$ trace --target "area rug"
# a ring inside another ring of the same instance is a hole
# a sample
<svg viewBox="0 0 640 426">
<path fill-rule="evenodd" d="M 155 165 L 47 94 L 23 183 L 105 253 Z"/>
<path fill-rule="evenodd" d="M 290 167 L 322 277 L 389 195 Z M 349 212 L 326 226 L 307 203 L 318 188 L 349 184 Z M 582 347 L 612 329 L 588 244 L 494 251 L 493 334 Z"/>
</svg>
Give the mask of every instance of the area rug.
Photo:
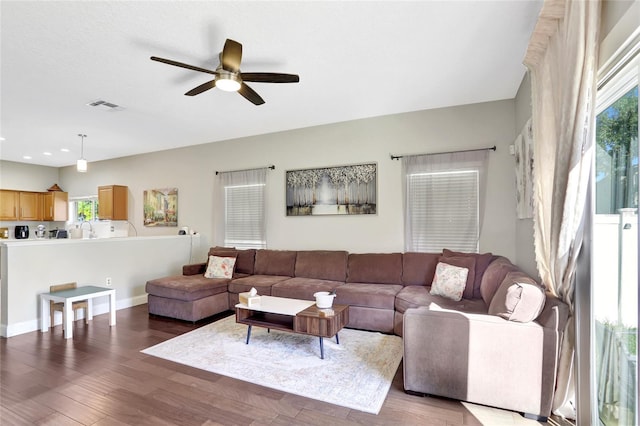
<svg viewBox="0 0 640 426">
<path fill-rule="evenodd" d="M 311 336 L 253 327 L 250 342 L 246 344 L 247 326 L 235 323 L 235 317 L 231 316 L 143 350 L 143 353 L 200 369 L 290 393 L 374 414 L 378 414 L 387 394 L 402 357 L 402 340 L 399 336 L 349 329 L 343 329 L 339 334 L 339 345 L 334 339 L 324 338 L 324 360 L 320 358 L 319 338 Z"/>
</svg>

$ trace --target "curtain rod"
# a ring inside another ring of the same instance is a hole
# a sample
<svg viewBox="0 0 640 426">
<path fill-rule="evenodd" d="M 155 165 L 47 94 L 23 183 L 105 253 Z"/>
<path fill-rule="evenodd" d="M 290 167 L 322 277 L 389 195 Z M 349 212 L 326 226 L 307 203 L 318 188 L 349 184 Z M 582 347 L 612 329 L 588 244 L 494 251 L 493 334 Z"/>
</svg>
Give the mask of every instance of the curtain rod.
<svg viewBox="0 0 640 426">
<path fill-rule="evenodd" d="M 215 172 L 216 176 L 217 175 L 221 173 L 241 172 L 244 171 L 257 170 L 261 168 L 259 167 L 257 168 L 246 169 L 236 170 L 218 171 Z M 273 170 L 275 169 L 275 165 L 268 165 L 270 166 L 266 166 L 263 168 L 267 168 Z"/>
<path fill-rule="evenodd" d="M 426 155 L 449 154 L 454 153 L 471 152 L 489 150 L 496 151 L 498 147 L 494 146 L 490 147 L 474 149 L 464 150 L 453 151 L 441 152 L 432 153 L 414 154 L 395 155 L 391 154 L 390 155 L 391 160 L 397 160 L 402 158 L 405 156 L 417 156 Z"/>
</svg>

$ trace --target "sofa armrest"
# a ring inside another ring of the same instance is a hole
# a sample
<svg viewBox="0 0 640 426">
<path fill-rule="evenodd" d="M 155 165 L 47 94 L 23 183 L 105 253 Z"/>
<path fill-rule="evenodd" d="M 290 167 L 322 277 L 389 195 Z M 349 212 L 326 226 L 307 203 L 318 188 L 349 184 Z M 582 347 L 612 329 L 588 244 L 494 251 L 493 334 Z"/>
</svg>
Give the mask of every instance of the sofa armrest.
<svg viewBox="0 0 640 426">
<path fill-rule="evenodd" d="M 547 292 L 546 295 L 545 304 L 544 308 L 536 320 L 536 322 L 547 328 L 553 328 L 563 334 L 569 315 L 569 306 L 556 297 Z"/>
<path fill-rule="evenodd" d="M 189 275 L 193 275 L 204 274 L 206 270 L 207 264 L 208 263 L 197 263 L 199 264 L 195 264 L 183 265 L 182 270 L 182 274 L 187 276 Z"/>
<path fill-rule="evenodd" d="M 555 377 L 559 336 L 555 329 L 546 328 L 535 322 L 521 323 L 486 314 L 472 314 L 451 310 L 423 307 L 409 309 L 404 313 L 403 330 L 404 352 L 404 385 L 406 390 L 442 396 L 546 417 L 550 414 Z"/>
</svg>

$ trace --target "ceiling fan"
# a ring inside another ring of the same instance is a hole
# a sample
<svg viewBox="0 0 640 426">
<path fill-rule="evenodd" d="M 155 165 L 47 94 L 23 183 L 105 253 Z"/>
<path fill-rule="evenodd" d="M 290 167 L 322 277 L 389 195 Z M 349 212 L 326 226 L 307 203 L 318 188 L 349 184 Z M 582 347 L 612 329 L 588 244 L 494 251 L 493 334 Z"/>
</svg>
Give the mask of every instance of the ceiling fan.
<svg viewBox="0 0 640 426">
<path fill-rule="evenodd" d="M 152 56 L 150 59 L 156 61 L 192 70 L 214 75 L 215 79 L 204 83 L 196 87 L 185 93 L 188 96 L 192 96 L 197 95 L 215 87 L 225 91 L 236 91 L 249 101 L 256 105 L 264 104 L 265 102 L 256 92 L 245 83 L 245 81 L 251 82 L 270 83 L 295 83 L 299 82 L 299 76 L 295 74 L 269 73 L 261 72 L 255 73 L 244 73 L 240 71 L 240 65 L 242 57 L 242 44 L 231 39 L 227 39 L 219 56 L 220 60 L 219 64 L 215 71 L 167 59 Z"/>
</svg>

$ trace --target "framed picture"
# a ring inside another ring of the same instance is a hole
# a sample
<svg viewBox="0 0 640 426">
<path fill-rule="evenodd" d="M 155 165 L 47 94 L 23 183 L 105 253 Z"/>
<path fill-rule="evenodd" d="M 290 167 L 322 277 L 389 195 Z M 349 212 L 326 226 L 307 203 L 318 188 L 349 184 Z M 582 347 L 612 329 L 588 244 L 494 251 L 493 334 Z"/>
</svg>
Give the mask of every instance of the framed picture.
<svg viewBox="0 0 640 426">
<path fill-rule="evenodd" d="M 369 214 L 377 214 L 377 163 L 372 163 L 362 164 L 286 171 L 286 216 L 340 215 Z"/>
<path fill-rule="evenodd" d="M 144 216 L 144 226 L 152 227 L 157 226 L 164 226 L 177 227 L 178 223 L 178 192 L 177 188 L 166 188 L 160 189 L 144 190 L 143 198 Z"/>
<path fill-rule="evenodd" d="M 534 161 L 533 154 L 533 138 L 531 124 L 531 119 L 528 120 L 521 133 L 516 139 L 514 143 L 514 148 L 516 184 L 517 217 L 520 219 L 533 218 L 533 165 Z"/>
</svg>

